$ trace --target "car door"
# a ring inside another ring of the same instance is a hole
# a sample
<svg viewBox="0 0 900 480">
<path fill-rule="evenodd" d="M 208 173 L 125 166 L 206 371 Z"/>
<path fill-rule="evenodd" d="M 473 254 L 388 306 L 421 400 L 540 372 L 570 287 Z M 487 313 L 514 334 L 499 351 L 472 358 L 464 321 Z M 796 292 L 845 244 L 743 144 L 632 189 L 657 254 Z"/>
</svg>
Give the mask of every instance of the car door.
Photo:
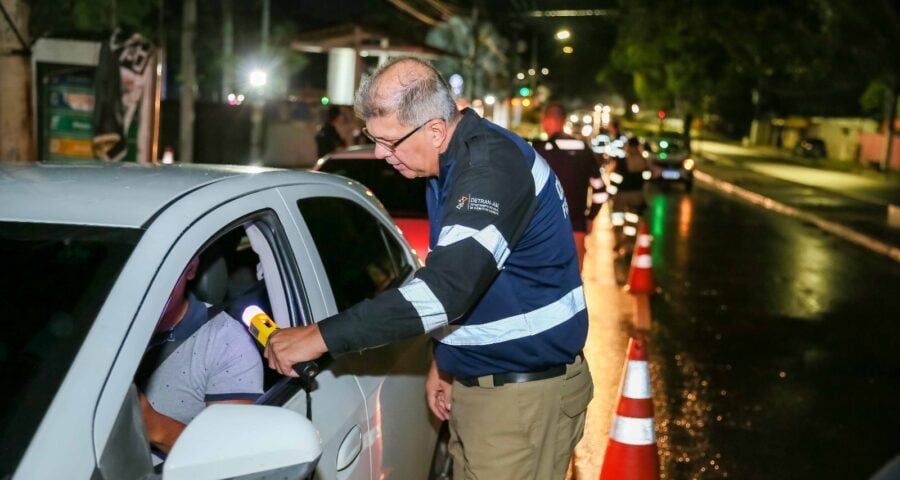
<svg viewBox="0 0 900 480">
<path fill-rule="evenodd" d="M 317 277 L 321 279 L 326 309 L 323 316 L 315 316 L 317 321 L 391 287 L 398 286 L 412 278 L 416 263 L 415 257 L 385 212 L 379 209 L 375 200 L 362 189 L 340 188 L 330 185 L 320 185 L 309 189 L 282 188 L 281 193 L 297 215 L 297 231 L 316 259 Z M 424 335 L 386 346 L 340 357 L 357 377 L 366 402 L 368 421 L 364 435 L 366 449 L 370 450 L 373 478 L 426 478 L 436 438 L 437 422 L 428 412 L 425 401 L 424 382 L 431 360 L 430 339 Z"/>
<path fill-rule="evenodd" d="M 322 297 L 318 283 L 314 281 L 307 282 L 301 264 L 311 262 L 305 252 L 294 252 L 294 243 L 289 240 L 282 221 L 292 215 L 284 207 L 281 197 L 270 188 L 228 200 L 215 191 L 200 193 L 218 197 L 215 206 L 193 218 L 190 213 L 200 199 L 191 194 L 176 202 L 150 226 L 134 253 L 134 257 L 153 265 L 136 270 L 134 274 L 153 276 L 145 292 L 123 289 L 122 296 L 141 296 L 142 300 L 126 337 L 119 347 L 119 353 L 97 405 L 94 424 L 94 437 L 99 466 L 122 464 L 123 451 L 110 441 L 121 441 L 122 422 L 118 421 L 123 403 L 148 341 L 173 288 L 185 266 L 194 256 L 226 233 L 237 229 L 244 230 L 250 238 L 256 235 L 260 264 L 267 263 L 271 267 L 264 278 L 272 306 L 272 316 L 283 326 L 302 324 L 311 314 L 306 299 Z M 336 478 L 325 457 L 335 458 L 340 439 L 366 418 L 360 389 L 353 375 L 341 375 L 326 371 L 319 376 L 320 384 L 313 398 L 320 397 L 323 411 L 336 410 L 326 421 L 315 424 L 322 436 L 323 450 L 319 478 Z M 266 400 L 305 414 L 305 395 L 295 382 L 281 381 L 268 373 Z M 99 478 L 127 478 L 110 473 Z M 368 460 L 354 463 L 368 469 Z M 129 278 L 120 278 L 119 283 L 129 283 Z M 114 304 L 120 300 L 110 297 L 110 303 Z M 346 469 L 354 471 L 353 462 Z"/>
</svg>

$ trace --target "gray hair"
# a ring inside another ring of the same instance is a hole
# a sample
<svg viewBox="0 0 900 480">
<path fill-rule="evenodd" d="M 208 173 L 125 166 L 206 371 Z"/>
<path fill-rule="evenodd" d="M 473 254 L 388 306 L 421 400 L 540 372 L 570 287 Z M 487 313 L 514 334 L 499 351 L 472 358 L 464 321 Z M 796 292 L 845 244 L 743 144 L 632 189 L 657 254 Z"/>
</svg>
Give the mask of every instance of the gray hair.
<svg viewBox="0 0 900 480">
<path fill-rule="evenodd" d="M 432 119 L 440 118 L 449 123 L 458 113 L 456 105 L 447 83 L 436 69 L 429 63 L 413 57 L 396 57 L 379 66 L 372 74 L 363 79 L 357 92 L 354 104 L 355 114 L 363 120 L 396 114 L 399 123 L 409 126 L 419 126 Z M 394 91 L 385 92 L 383 88 L 379 88 L 383 74 L 395 65 L 408 62 L 424 68 L 418 70 L 409 81 L 403 84 Z"/>
</svg>

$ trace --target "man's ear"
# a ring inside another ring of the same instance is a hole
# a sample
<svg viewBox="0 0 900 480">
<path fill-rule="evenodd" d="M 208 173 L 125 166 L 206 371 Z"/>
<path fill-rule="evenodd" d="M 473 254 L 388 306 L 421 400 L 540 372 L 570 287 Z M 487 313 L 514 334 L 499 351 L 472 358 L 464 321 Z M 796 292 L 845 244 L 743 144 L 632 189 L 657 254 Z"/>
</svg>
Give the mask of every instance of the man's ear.
<svg viewBox="0 0 900 480">
<path fill-rule="evenodd" d="M 434 147 L 440 147 L 446 138 L 447 132 L 447 123 L 440 119 L 434 119 L 431 124 L 426 127 L 430 139 Z"/>
<path fill-rule="evenodd" d="M 186 267 L 183 275 L 186 280 L 190 280 L 194 279 L 197 273 L 199 265 L 199 257 L 195 256 L 189 263 Z"/>
</svg>

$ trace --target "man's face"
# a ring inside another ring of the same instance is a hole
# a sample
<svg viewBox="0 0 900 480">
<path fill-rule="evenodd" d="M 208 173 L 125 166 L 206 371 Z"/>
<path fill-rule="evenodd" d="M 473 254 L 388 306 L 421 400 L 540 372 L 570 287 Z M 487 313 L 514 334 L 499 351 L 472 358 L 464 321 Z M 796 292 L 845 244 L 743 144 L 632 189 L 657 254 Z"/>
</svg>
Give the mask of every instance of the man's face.
<svg viewBox="0 0 900 480">
<path fill-rule="evenodd" d="M 371 118 L 366 123 L 366 129 L 369 135 L 375 139 L 375 154 L 377 158 L 384 159 L 406 178 L 437 176 L 438 170 L 439 145 L 435 145 L 429 127 L 434 121 L 430 121 L 417 129 L 420 125 L 410 126 L 401 125 L 394 114 L 386 117 Z M 402 139 L 398 146 L 392 147 L 397 141 Z"/>
</svg>

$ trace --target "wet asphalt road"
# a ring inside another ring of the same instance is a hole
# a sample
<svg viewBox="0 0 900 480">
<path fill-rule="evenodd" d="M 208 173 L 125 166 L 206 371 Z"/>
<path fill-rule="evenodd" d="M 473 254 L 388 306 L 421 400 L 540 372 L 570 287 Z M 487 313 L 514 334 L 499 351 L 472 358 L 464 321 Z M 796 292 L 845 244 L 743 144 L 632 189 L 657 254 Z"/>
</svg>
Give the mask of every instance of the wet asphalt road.
<svg viewBox="0 0 900 480">
<path fill-rule="evenodd" d="M 692 195 L 675 191 L 651 193 L 646 218 L 654 239 L 652 247 L 654 277 L 659 291 L 651 300 L 654 324 L 648 339 L 663 478 L 816 479 L 867 479 L 900 450 L 900 264 L 824 232 L 799 220 L 774 213 L 697 185 Z M 619 261 L 617 271 L 621 281 L 628 267 Z M 613 347 L 619 347 L 621 335 L 616 335 Z"/>
</svg>

